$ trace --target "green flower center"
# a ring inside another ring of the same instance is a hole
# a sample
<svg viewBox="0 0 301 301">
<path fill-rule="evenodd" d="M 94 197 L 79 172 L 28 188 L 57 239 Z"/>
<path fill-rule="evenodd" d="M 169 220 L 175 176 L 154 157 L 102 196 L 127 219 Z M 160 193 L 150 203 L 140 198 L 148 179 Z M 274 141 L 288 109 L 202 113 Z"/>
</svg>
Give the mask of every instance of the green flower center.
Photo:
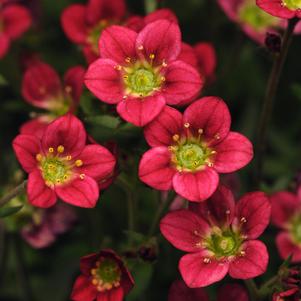
<svg viewBox="0 0 301 301">
<path fill-rule="evenodd" d="M 301 9 L 301 0 L 283 0 L 283 5 L 289 9 L 294 10 Z"/>
<path fill-rule="evenodd" d="M 256 4 L 254 0 L 249 0 L 239 8 L 239 17 L 242 22 L 246 23 L 256 30 L 257 31 L 263 31 L 267 29 L 269 27 L 273 27 L 279 25 L 280 21 L 278 18 L 274 17 L 260 9 Z"/>
<path fill-rule="evenodd" d="M 205 156 L 206 150 L 202 146 L 194 143 L 188 143 L 179 147 L 179 148 L 176 153 L 176 156 L 178 164 L 182 167 L 186 169 L 193 170 L 197 169 L 205 163 L 206 155 Z"/>
<path fill-rule="evenodd" d="M 301 244 L 301 215 L 299 214 L 295 216 L 294 216 L 290 224 L 290 231 L 294 241 L 298 244 Z"/>
<path fill-rule="evenodd" d="M 61 183 L 68 179 L 68 173 L 69 169 L 67 165 L 60 158 L 56 157 L 47 157 L 41 162 L 42 175 L 45 181 L 50 183 L 55 184 Z"/>
<path fill-rule="evenodd" d="M 88 35 L 88 42 L 92 47 L 92 49 L 95 54 L 99 54 L 98 47 L 98 42 L 101 34 L 104 29 L 110 25 L 114 24 L 114 23 L 104 19 L 105 20 L 102 20 L 95 26 L 91 29 Z"/>
</svg>

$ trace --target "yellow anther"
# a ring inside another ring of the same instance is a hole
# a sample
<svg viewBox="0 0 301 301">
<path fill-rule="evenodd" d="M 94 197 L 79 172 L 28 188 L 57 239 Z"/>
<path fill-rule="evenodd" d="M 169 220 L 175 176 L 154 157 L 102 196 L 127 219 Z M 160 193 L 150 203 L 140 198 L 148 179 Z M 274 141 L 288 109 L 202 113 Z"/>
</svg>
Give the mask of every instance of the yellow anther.
<svg viewBox="0 0 301 301">
<path fill-rule="evenodd" d="M 55 167 L 55 165 L 51 164 L 49 164 L 48 167 L 48 169 L 54 169 Z"/>
<path fill-rule="evenodd" d="M 198 166 L 199 164 L 199 162 L 197 161 L 195 161 L 193 162 L 194 166 Z"/>
<path fill-rule="evenodd" d="M 91 271 L 91 275 L 95 276 L 97 274 L 97 270 L 96 269 L 92 269 Z"/>
<path fill-rule="evenodd" d="M 39 161 L 41 161 L 43 157 L 42 156 L 41 154 L 37 154 L 36 156 L 36 160 Z"/>
<path fill-rule="evenodd" d="M 72 91 L 72 87 L 71 86 L 67 86 L 66 85 L 65 90 L 67 93 L 71 93 Z"/>
<path fill-rule="evenodd" d="M 211 150 L 211 154 L 216 154 L 217 152 L 213 150 L 212 152 Z"/>
<path fill-rule="evenodd" d="M 92 284 L 96 286 L 97 284 L 98 286 L 98 280 L 94 278 L 92 280 Z"/>
<path fill-rule="evenodd" d="M 132 62 L 131 61 L 131 58 L 129 57 L 128 57 L 124 60 L 128 63 Z"/>
<path fill-rule="evenodd" d="M 241 256 L 245 256 L 246 254 L 246 252 L 245 251 L 241 251 L 240 254 Z"/>
<path fill-rule="evenodd" d="M 214 164 L 212 162 L 208 162 L 207 164 L 209 167 L 213 167 Z"/>
<path fill-rule="evenodd" d="M 53 153 L 54 152 L 54 148 L 52 147 L 51 147 L 48 149 L 49 153 Z"/>
<path fill-rule="evenodd" d="M 85 177 L 85 174 L 80 174 L 80 176 L 79 176 L 82 181 Z"/>
<path fill-rule="evenodd" d="M 177 141 L 181 138 L 180 137 L 178 134 L 174 134 L 176 135 L 173 135 L 172 139 L 175 141 Z"/>
<path fill-rule="evenodd" d="M 187 128 L 191 127 L 190 126 L 190 124 L 188 123 L 184 123 L 184 127 Z"/>
<path fill-rule="evenodd" d="M 72 160 L 72 156 L 71 155 L 67 155 L 69 156 L 66 156 L 66 158 L 68 161 Z"/>
<path fill-rule="evenodd" d="M 83 161 L 81 160 L 76 160 L 75 163 L 76 166 L 79 167 L 83 165 Z"/>
<path fill-rule="evenodd" d="M 125 79 L 128 79 L 128 75 L 123 75 L 124 80 Z"/>
<path fill-rule="evenodd" d="M 122 66 L 121 65 L 118 65 L 114 66 L 115 69 L 120 71 L 121 69 L 122 71 Z"/>
<path fill-rule="evenodd" d="M 64 151 L 64 146 L 60 145 L 57 147 L 57 151 L 60 153 L 63 153 Z"/>
<path fill-rule="evenodd" d="M 140 51 L 144 49 L 143 45 L 139 45 L 141 46 L 138 46 L 138 50 L 140 50 Z"/>
<path fill-rule="evenodd" d="M 152 61 L 155 57 L 155 54 L 150 54 L 149 57 Z"/>
<path fill-rule="evenodd" d="M 163 75 L 161 78 L 162 83 L 163 82 L 167 81 L 166 80 L 166 79 Z"/>
<path fill-rule="evenodd" d="M 63 176 L 64 180 L 67 180 L 69 178 L 67 177 L 69 176 L 65 175 Z"/>
<path fill-rule="evenodd" d="M 210 258 L 205 258 L 204 257 L 203 262 L 207 264 L 210 263 Z"/>
<path fill-rule="evenodd" d="M 56 179 L 56 183 L 59 184 L 62 182 L 60 179 Z"/>
</svg>

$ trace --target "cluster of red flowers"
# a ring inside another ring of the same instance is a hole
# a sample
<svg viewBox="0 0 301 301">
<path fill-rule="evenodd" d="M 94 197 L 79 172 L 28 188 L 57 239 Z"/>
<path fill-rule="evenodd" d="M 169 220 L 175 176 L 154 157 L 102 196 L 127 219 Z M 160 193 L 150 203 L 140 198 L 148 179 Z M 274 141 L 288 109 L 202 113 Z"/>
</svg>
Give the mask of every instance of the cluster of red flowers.
<svg viewBox="0 0 301 301">
<path fill-rule="evenodd" d="M 251 279 L 266 272 L 269 256 L 266 246 L 258 239 L 270 222 L 270 214 L 274 224 L 282 229 L 276 240 L 280 255 L 284 259 L 293 253 L 292 262 L 301 262 L 301 198 L 288 192 L 281 192 L 268 197 L 262 192 L 247 193 L 236 203 L 232 191 L 220 183 L 220 174 L 233 173 L 246 166 L 253 159 L 253 145 L 245 136 L 231 130 L 231 116 L 227 105 L 221 98 L 214 96 L 199 97 L 203 87 L 213 82 L 216 62 L 214 47 L 209 43 L 203 42 L 193 46 L 183 43 L 177 17 L 168 9 L 158 10 L 145 17 L 137 16 L 126 17 L 126 6 L 123 0 L 89 0 L 86 5 L 74 4 L 64 9 L 61 19 L 63 29 L 69 39 L 80 46 L 89 65 L 86 71 L 82 66 L 75 66 L 67 71 L 62 82 L 50 65 L 36 59 L 23 75 L 22 95 L 28 103 L 47 112 L 39 115 L 22 126 L 19 134 L 12 143 L 17 159 L 28 176 L 27 195 L 30 204 L 37 207 L 46 208 L 54 206 L 58 199 L 75 206 L 89 208 L 95 207 L 105 183 L 110 184 L 116 172 L 116 156 L 105 147 L 95 142 L 87 133 L 81 120 L 75 116 L 84 84 L 102 102 L 116 106 L 117 113 L 126 121 L 144 129 L 144 137 L 151 148 L 143 154 L 139 166 L 139 177 L 142 182 L 155 189 L 162 191 L 174 190 L 177 195 L 190 202 L 187 208 L 170 212 L 161 220 L 160 229 L 164 237 L 175 247 L 188 253 L 180 259 L 179 269 L 184 281 L 175 281 L 170 290 L 169 300 L 208 300 L 207 294 L 202 288 L 223 279 L 227 274 L 236 279 Z M 80 265 L 81 274 L 75 282 L 71 298 L 75 301 L 121 301 L 134 285 L 134 281 L 122 259 L 112 249 L 82 257 Z M 220 4 L 231 19 L 243 25 L 243 29 L 260 42 L 267 29 L 284 27 L 283 21 L 264 13 L 250 1 L 220 1 Z M 0 58 L 7 52 L 10 42 L 25 32 L 31 24 L 31 17 L 26 8 L 9 3 L 0 8 Z M 45 210 L 43 222 L 38 231 L 47 241 L 36 240 L 36 227 L 28 226 L 23 229 L 23 234 L 35 247 L 42 247 L 53 241 L 56 235 L 66 231 L 76 218 L 72 213 L 54 207 L 53 212 Z M 301 2 L 297 0 L 257 0 L 257 5 L 271 15 L 287 19 L 301 16 Z M 217 300 L 249 300 L 248 294 L 242 286 L 236 284 L 223 287 L 218 293 Z M 62 224 L 53 226 L 54 220 L 60 220 L 59 214 L 69 216 Z M 261 11 L 258 19 L 251 18 L 254 12 Z M 284 297 L 278 294 L 275 300 Z"/>
</svg>

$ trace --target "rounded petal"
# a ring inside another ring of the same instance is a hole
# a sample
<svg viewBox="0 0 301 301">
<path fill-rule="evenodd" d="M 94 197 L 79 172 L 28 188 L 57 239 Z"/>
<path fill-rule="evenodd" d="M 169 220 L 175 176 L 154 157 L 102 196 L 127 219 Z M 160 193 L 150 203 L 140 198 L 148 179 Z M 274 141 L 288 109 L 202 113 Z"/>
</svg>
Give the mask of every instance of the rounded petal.
<svg viewBox="0 0 301 301">
<path fill-rule="evenodd" d="M 34 206 L 44 208 L 48 208 L 52 206 L 56 203 L 57 199 L 55 192 L 50 188 L 46 185 L 44 180 L 42 177 L 40 170 L 37 169 L 35 170 L 29 174 L 27 188 L 27 194 L 29 203 L 33 205 Z"/>
<path fill-rule="evenodd" d="M 90 65 L 87 72 L 85 76 L 85 84 L 90 91 L 98 98 L 103 101 L 110 104 L 115 104 L 119 102 L 123 99 L 123 88 L 121 82 L 121 75 L 119 71 L 115 68 L 117 63 L 111 60 L 107 59 L 98 59 Z"/>
<path fill-rule="evenodd" d="M 117 111 L 122 118 L 127 121 L 139 127 L 142 127 L 146 125 L 159 115 L 166 103 L 164 97 L 160 95 L 153 95 L 142 99 L 138 98 L 133 98 L 129 97 L 120 102 L 117 107 Z"/>
<path fill-rule="evenodd" d="M 186 43 L 182 43 L 181 52 L 177 59 L 177 60 L 182 61 L 196 68 L 198 68 L 198 63 L 195 51 L 193 48 L 193 47 Z"/>
<path fill-rule="evenodd" d="M 126 21 L 124 25 L 125 26 L 138 33 L 138 32 L 142 30 L 145 25 L 144 18 L 138 15 L 132 15 L 134 16 L 130 16 Z"/>
<path fill-rule="evenodd" d="M 179 134 L 182 130 L 183 126 L 182 115 L 179 111 L 166 105 L 159 115 L 150 123 L 146 126 L 144 130 L 144 134 L 145 138 L 149 145 L 153 147 L 160 146 L 168 146 L 174 144 L 174 142 L 172 138 L 175 134 Z"/>
<path fill-rule="evenodd" d="M 296 212 L 301 211 L 301 201 L 299 201 L 297 196 L 294 194 L 290 192 L 285 191 L 281 191 L 274 194 L 270 196 L 270 199 L 272 207 L 271 219 L 273 224 L 279 227 L 284 228 L 286 227 L 286 223 L 291 219 Z"/>
<path fill-rule="evenodd" d="M 181 61 L 175 61 L 168 65 L 166 69 L 165 78 L 166 78 L 164 87 L 162 91 L 168 105 L 185 105 L 191 102 L 194 98 L 198 96 L 202 88 L 204 83 L 204 79 L 200 77 L 198 71 L 192 66 Z"/>
<path fill-rule="evenodd" d="M 235 214 L 235 200 L 232 191 L 223 185 L 219 185 L 217 189 L 214 193 L 209 199 L 204 202 L 198 203 L 191 203 L 189 208 L 197 214 L 202 217 L 210 223 L 211 221 L 215 225 L 219 226 L 220 228 L 227 227 L 231 224 Z"/>
<path fill-rule="evenodd" d="M 58 118 L 48 125 L 44 133 L 42 140 L 42 146 L 44 153 L 48 153 L 49 148 L 54 148 L 55 151 L 59 145 L 65 147 L 63 155 L 75 157 L 80 154 L 84 147 L 86 143 L 86 132 L 82 123 L 78 118 L 71 114 L 67 114 Z"/>
<path fill-rule="evenodd" d="M 82 300 L 89 301 L 94 301 L 97 296 L 98 292 L 95 287 L 95 286 L 91 284 L 91 280 L 87 277 L 83 275 L 80 275 L 76 280 L 72 290 L 71 299 L 73 301 L 84 301 Z"/>
<path fill-rule="evenodd" d="M 100 181 L 107 178 L 108 176 L 112 175 L 115 167 L 116 163 L 115 157 L 104 147 L 100 145 L 93 144 L 91 145 L 87 145 L 77 159 L 80 159 L 84 164 L 80 167 L 76 169 L 79 174 L 85 174 L 91 177 L 97 181 Z"/>
<path fill-rule="evenodd" d="M 87 40 L 88 30 L 85 19 L 86 13 L 86 7 L 83 5 L 79 4 L 75 4 L 67 7 L 63 12 L 61 16 L 61 19 L 62 27 L 65 33 L 70 40 L 75 43 L 81 44 L 85 44 Z"/>
<path fill-rule="evenodd" d="M 205 220 L 198 216 L 194 213 L 188 210 L 182 209 L 184 210 L 179 210 L 169 213 L 161 220 L 160 225 L 160 229 L 163 236 L 175 247 L 183 251 L 190 252 L 199 252 L 201 248 L 199 245 L 210 231 L 210 227 Z"/>
<path fill-rule="evenodd" d="M 67 184 L 55 187 L 55 191 L 60 199 L 70 204 L 80 207 L 87 208 L 91 208 L 95 207 L 99 197 L 99 189 L 97 184 L 95 180 L 85 174 L 84 179 L 77 178 Z"/>
<path fill-rule="evenodd" d="M 179 266 L 180 271 L 183 278 L 188 287 L 193 288 L 205 287 L 209 285 L 219 281 L 225 277 L 228 272 L 229 268 L 229 263 L 227 262 L 218 261 L 213 258 L 210 259 L 210 262 L 204 261 L 205 258 L 209 259 L 208 255 L 205 251 L 196 253 L 188 254 L 184 256 L 180 259 Z"/>
<path fill-rule="evenodd" d="M 173 186 L 175 191 L 181 196 L 185 198 L 190 201 L 199 202 L 203 201 L 207 199 L 214 193 L 217 188 L 219 181 L 219 177 L 215 170 L 211 168 L 207 167 L 204 170 L 193 173 L 191 172 L 177 172 L 173 178 Z"/>
<path fill-rule="evenodd" d="M 172 178 L 176 172 L 174 168 L 172 168 L 170 164 L 171 160 L 171 154 L 169 150 L 165 147 L 156 147 L 149 150 L 143 155 L 139 165 L 139 177 L 141 181 L 154 188 L 160 190 L 168 190 L 172 188 Z"/>
<path fill-rule="evenodd" d="M 147 24 L 151 23 L 155 21 L 163 19 L 166 20 L 176 23 L 178 23 L 178 21 L 177 17 L 172 10 L 165 8 L 161 9 L 158 9 L 153 12 L 149 14 L 145 17 L 144 22 Z"/>
<path fill-rule="evenodd" d="M 218 0 L 218 3 L 221 7 L 230 20 L 235 21 L 235 23 L 238 19 L 238 11 L 239 7 L 241 4 L 242 3 L 241 0 L 231 0 L 233 1 L 225 0 Z"/>
<path fill-rule="evenodd" d="M 28 68 L 23 77 L 22 84 L 22 94 L 26 101 L 31 104 L 37 107 L 41 108 L 50 109 L 53 105 L 53 101 L 61 94 L 62 90 L 60 79 L 58 75 L 54 69 L 49 65 L 41 62 L 37 62 L 29 68 Z"/>
<path fill-rule="evenodd" d="M 125 59 L 129 57 L 130 58 L 135 58 L 136 56 L 135 44 L 137 36 L 136 32 L 128 28 L 120 26 L 113 25 L 103 31 L 99 40 L 99 48 L 101 57 L 104 58 L 111 59 L 120 64 L 123 65 L 125 64 Z"/>
<path fill-rule="evenodd" d="M 282 259 L 286 259 L 290 256 L 292 256 L 291 262 L 294 263 L 300 263 L 301 261 L 301 247 L 296 244 L 292 241 L 291 236 L 286 232 L 282 232 L 276 236 L 276 243 L 278 251 Z"/>
<path fill-rule="evenodd" d="M 220 288 L 218 291 L 217 301 L 235 301 L 233 300 L 242 301 L 250 301 L 247 290 L 242 286 L 242 285 L 234 283 L 235 284 L 227 284 Z"/>
<path fill-rule="evenodd" d="M 20 5 L 14 5 L 16 4 L 12 5 L 9 5 L 3 8 L 2 13 L 1 11 L 4 30 L 4 31 L 11 39 L 15 39 L 21 36 L 24 32 L 28 30 L 31 25 L 32 21 L 32 19 L 29 10 L 24 7 Z"/>
<path fill-rule="evenodd" d="M 228 108 L 225 102 L 221 99 L 217 97 L 204 97 L 192 103 L 185 111 L 184 114 L 184 121 L 190 124 L 192 128 L 197 130 L 202 128 L 204 139 L 210 142 L 210 145 L 214 145 L 221 142 L 228 134 L 230 129 L 231 121 L 231 116 Z"/>
<path fill-rule="evenodd" d="M 41 149 L 40 144 L 40 140 L 36 137 L 32 135 L 23 135 L 21 134 L 16 137 L 13 141 L 13 148 L 17 158 L 20 163 L 22 167 L 26 172 L 30 172 L 34 170 L 37 166 L 37 164 L 36 155 L 39 154 Z"/>
<path fill-rule="evenodd" d="M 24 135 L 32 135 L 36 136 L 39 140 L 41 140 L 45 130 L 47 128 L 48 124 L 41 119 L 40 118 L 36 118 L 28 121 L 23 124 L 20 129 L 20 133 Z"/>
<path fill-rule="evenodd" d="M 254 239 L 260 236 L 264 231 L 268 225 L 270 220 L 271 210 L 271 205 L 268 198 L 265 193 L 261 192 L 252 192 L 244 195 L 238 202 L 236 206 L 236 220 L 234 223 L 237 227 L 241 229 L 242 233 L 248 237 L 248 239 Z"/>
<path fill-rule="evenodd" d="M 244 256 L 238 256 L 235 260 L 230 263 L 229 273 L 232 278 L 241 279 L 248 279 L 253 278 L 265 273 L 268 264 L 269 256 L 266 246 L 260 241 L 255 240 L 253 241 L 248 241 L 242 244 L 241 251 L 245 252 Z"/>
<path fill-rule="evenodd" d="M 214 149 L 216 153 L 214 160 L 214 167 L 217 172 L 222 173 L 230 173 L 238 170 L 242 168 L 248 164 L 252 160 L 253 156 L 253 147 L 251 142 L 244 136 L 238 133 L 234 132 L 230 132 L 225 139 L 221 141 L 221 143 L 215 145 Z"/>
<path fill-rule="evenodd" d="M 109 298 L 108 296 L 108 300 L 121 301 L 125 300 L 124 299 L 124 292 L 122 287 L 118 287 L 118 288 L 113 289 L 108 292 Z M 98 299 L 97 301 L 99 301 Z"/>
<path fill-rule="evenodd" d="M 256 0 L 256 4 L 262 9 L 268 13 L 274 16 L 287 19 L 290 19 L 296 16 L 296 12 L 292 10 L 290 10 L 283 5 L 283 1 L 281 0 Z"/>
<path fill-rule="evenodd" d="M 176 59 L 180 53 L 181 49 L 181 33 L 178 25 L 174 22 L 166 20 L 158 20 L 147 25 L 138 35 L 136 42 L 136 47 L 138 51 L 140 56 L 146 58 L 144 59 L 149 60 L 150 54 L 155 55 L 154 62 L 160 64 L 162 64 L 163 61 L 168 62 Z M 138 50 L 142 47 L 140 46 L 144 46 L 142 50 Z"/>
<path fill-rule="evenodd" d="M 10 41 L 9 37 L 5 34 L 1 33 L 0 36 L 0 59 L 5 56 L 9 49 L 10 45 Z"/>
</svg>

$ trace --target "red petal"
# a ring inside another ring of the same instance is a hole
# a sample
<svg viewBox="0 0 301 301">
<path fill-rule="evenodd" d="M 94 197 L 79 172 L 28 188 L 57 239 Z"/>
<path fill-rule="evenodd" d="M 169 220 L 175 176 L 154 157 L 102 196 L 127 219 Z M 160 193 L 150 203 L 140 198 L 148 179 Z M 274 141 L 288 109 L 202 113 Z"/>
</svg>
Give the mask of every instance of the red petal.
<svg viewBox="0 0 301 301">
<path fill-rule="evenodd" d="M 218 3 L 221 7 L 230 20 L 235 21 L 235 23 L 238 19 L 238 12 L 237 14 L 240 4 L 241 6 L 241 2 L 239 0 L 237 1 L 222 0 L 218 0 Z"/>
<path fill-rule="evenodd" d="M 59 198 L 66 202 L 79 207 L 87 208 L 91 208 L 95 207 L 99 197 L 99 189 L 97 184 L 95 180 L 90 177 L 85 175 L 84 179 L 77 178 L 69 183 L 65 185 L 61 186 L 55 186 L 55 190 Z"/>
<path fill-rule="evenodd" d="M 238 170 L 242 168 L 248 164 L 252 160 L 253 156 L 253 147 L 250 141 L 244 136 L 238 133 L 234 132 L 230 132 L 224 140 L 214 146 L 216 153 L 214 160 L 214 168 L 220 173 L 230 173 Z"/>
<path fill-rule="evenodd" d="M 64 146 L 64 151 L 62 155 L 65 156 L 71 155 L 72 157 L 76 157 L 83 149 L 86 143 L 86 133 L 84 127 L 82 123 L 78 118 L 71 114 L 67 114 L 58 118 L 49 125 L 45 131 L 42 140 L 42 146 L 44 153 L 48 153 L 50 147 L 56 150 L 59 145 Z"/>
<path fill-rule="evenodd" d="M 136 47 L 138 52 L 141 57 L 149 61 L 150 56 L 151 54 L 155 55 L 154 61 L 158 64 L 162 64 L 163 61 L 168 62 L 177 58 L 180 53 L 181 49 L 181 33 L 179 27 L 176 23 L 170 21 L 164 20 L 158 20 L 147 25 L 138 35 L 136 43 Z M 138 49 L 143 46 L 142 50 Z"/>
<path fill-rule="evenodd" d="M 72 290 L 71 299 L 73 301 L 94 301 L 97 296 L 97 291 L 93 285 L 92 286 L 91 281 L 88 277 L 81 275 L 76 280 Z"/>
<path fill-rule="evenodd" d="M 181 52 L 177 59 L 177 60 L 182 61 L 196 68 L 198 68 L 198 63 L 195 51 L 190 45 L 186 43 L 182 43 Z"/>
<path fill-rule="evenodd" d="M 200 78 L 198 71 L 193 67 L 181 61 L 176 61 L 170 64 L 169 64 L 166 70 L 165 77 L 166 79 L 164 87 L 162 91 L 164 96 L 168 105 L 185 105 L 191 102 L 200 92 L 204 84 L 204 80 Z"/>
<path fill-rule="evenodd" d="M 190 252 L 199 252 L 202 247 L 197 244 L 201 243 L 210 231 L 210 226 L 203 219 L 192 212 L 188 210 L 183 209 L 169 213 L 161 220 L 160 224 L 160 228 L 161 232 L 166 239 L 175 247 L 183 251 Z"/>
<path fill-rule="evenodd" d="M 168 190 L 172 188 L 172 179 L 175 173 L 175 169 L 170 166 L 171 155 L 169 150 L 165 147 L 156 147 L 148 151 L 143 155 L 139 165 L 139 176 L 140 180 L 152 187 L 156 189 L 163 190 Z"/>
<path fill-rule="evenodd" d="M 137 33 L 125 27 L 113 25 L 103 31 L 100 38 L 99 43 L 99 48 L 102 59 L 103 58 L 111 59 L 120 64 L 123 65 L 126 63 L 125 60 L 127 58 L 136 58 L 135 44 L 137 36 Z"/>
<path fill-rule="evenodd" d="M 242 233 L 248 237 L 248 239 L 254 239 L 260 236 L 264 231 L 268 225 L 270 220 L 271 210 L 271 205 L 269 201 L 267 196 L 262 192 L 252 192 L 244 195 L 238 202 L 236 206 L 236 219 L 234 223 L 236 227 L 240 228 Z"/>
<path fill-rule="evenodd" d="M 193 173 L 191 172 L 183 172 L 181 173 L 177 172 L 173 178 L 173 186 L 175 191 L 181 196 L 191 201 L 198 202 L 204 201 L 210 197 L 214 193 L 217 188 L 219 181 L 218 175 L 214 169 L 206 167 L 204 170 Z"/>
<path fill-rule="evenodd" d="M 82 44 L 86 43 L 88 32 L 88 30 L 85 19 L 86 13 L 86 8 L 84 5 L 78 4 L 73 4 L 75 5 L 71 5 L 64 10 L 61 17 L 61 21 L 63 29 L 65 33 L 70 40 L 75 43 Z"/>
<path fill-rule="evenodd" d="M 241 250 L 245 252 L 244 256 L 238 256 L 234 261 L 230 263 L 229 273 L 232 278 L 243 279 L 248 279 L 253 278 L 265 273 L 268 264 L 269 256 L 266 246 L 260 241 L 255 240 L 253 241 L 247 241 L 241 246 Z"/>
<path fill-rule="evenodd" d="M 294 263 L 300 263 L 301 259 L 301 247 L 297 245 L 297 244 L 293 242 L 290 234 L 286 232 L 282 232 L 276 236 L 276 243 L 278 251 L 282 259 L 286 259 L 290 256 L 292 255 L 292 259 L 291 262 Z"/>
<path fill-rule="evenodd" d="M 118 65 L 114 61 L 107 59 L 98 59 L 90 65 L 87 72 L 85 76 L 85 83 L 88 89 L 97 97 L 102 101 L 107 102 L 105 103 L 115 104 L 121 101 L 123 96 L 123 88 L 121 82 L 121 75 L 119 71 L 114 68 Z"/>
<path fill-rule="evenodd" d="M 242 301 L 249 301 L 249 298 L 247 290 L 241 285 L 237 284 L 227 284 L 220 288 L 218 292 L 217 301 L 235 301 L 233 300 Z"/>
<path fill-rule="evenodd" d="M 204 287 L 216 282 L 224 278 L 228 272 L 229 268 L 229 263 L 216 261 L 215 259 L 211 258 L 209 264 L 203 260 L 209 258 L 205 251 L 204 252 L 200 252 L 186 255 L 182 257 L 179 263 L 179 268 L 184 281 L 190 288 L 195 288 Z"/>
<path fill-rule="evenodd" d="M 165 105 L 165 98 L 160 95 L 155 95 L 153 96 L 149 96 L 145 98 L 139 99 L 141 98 L 133 98 L 129 97 L 118 104 L 117 110 L 121 117 L 127 121 L 137 126 L 142 127 L 146 125 L 150 122 L 156 117 L 157 117 L 164 107 Z"/>
<path fill-rule="evenodd" d="M 256 4 L 262 9 L 268 13 L 276 17 L 288 19 L 292 18 L 296 16 L 296 12 L 292 10 L 290 10 L 283 5 L 283 1 L 281 0 L 256 0 Z"/>
<path fill-rule="evenodd" d="M 108 296 L 108 301 L 123 301 L 124 299 L 124 294 L 123 289 L 122 287 L 118 287 L 118 288 L 113 289 L 108 292 L 109 298 Z M 97 301 L 99 301 L 98 299 Z"/>
<path fill-rule="evenodd" d="M 0 36 L 0 59 L 5 56 L 10 46 L 10 42 L 9 37 L 5 34 L 1 33 Z"/>
<path fill-rule="evenodd" d="M 47 208 L 52 206 L 56 203 L 57 199 L 55 192 L 50 188 L 46 186 L 44 179 L 42 178 L 40 170 L 36 169 L 36 170 L 30 173 L 28 178 L 27 191 L 28 198 L 29 202 L 30 203 L 34 206 L 43 208 Z"/>
<path fill-rule="evenodd" d="M 159 9 L 147 15 L 144 20 L 145 23 L 148 24 L 158 20 L 162 20 L 162 19 L 170 21 L 175 23 L 179 23 L 178 22 L 177 16 L 173 13 L 173 11 L 169 9 L 163 8 L 164 9 Z"/>
<path fill-rule="evenodd" d="M 47 128 L 48 124 L 49 123 L 43 122 L 40 118 L 36 118 L 26 122 L 22 125 L 20 129 L 20 133 L 26 135 L 32 135 L 36 136 L 39 140 L 41 140 L 45 130 Z"/>
<path fill-rule="evenodd" d="M 30 135 L 18 135 L 13 141 L 13 148 L 17 157 L 18 160 L 22 166 L 22 167 L 26 172 L 30 172 L 34 170 L 37 166 L 37 164 L 36 155 L 40 153 L 41 152 L 40 141 L 37 137 Z"/>
<path fill-rule="evenodd" d="M 144 18 L 138 15 L 134 15 L 134 16 L 129 17 L 126 21 L 124 25 L 125 26 L 138 33 L 138 32 L 142 30 L 145 25 Z"/>
<path fill-rule="evenodd" d="M 181 133 L 183 127 L 182 114 L 174 108 L 166 106 L 164 108 L 157 118 L 156 118 L 144 128 L 144 135 L 149 145 L 153 147 L 158 146 L 167 146 L 175 144 L 172 138 L 176 133 L 177 134 Z"/>
<path fill-rule="evenodd" d="M 231 119 L 230 113 L 228 108 L 224 101 L 217 97 L 203 97 L 192 104 L 185 110 L 184 115 L 184 121 L 190 124 L 192 128 L 196 130 L 201 129 L 203 130 L 203 134 L 204 140 L 210 141 L 210 145 L 214 145 L 222 141 L 228 134 L 230 129 Z"/>
</svg>

